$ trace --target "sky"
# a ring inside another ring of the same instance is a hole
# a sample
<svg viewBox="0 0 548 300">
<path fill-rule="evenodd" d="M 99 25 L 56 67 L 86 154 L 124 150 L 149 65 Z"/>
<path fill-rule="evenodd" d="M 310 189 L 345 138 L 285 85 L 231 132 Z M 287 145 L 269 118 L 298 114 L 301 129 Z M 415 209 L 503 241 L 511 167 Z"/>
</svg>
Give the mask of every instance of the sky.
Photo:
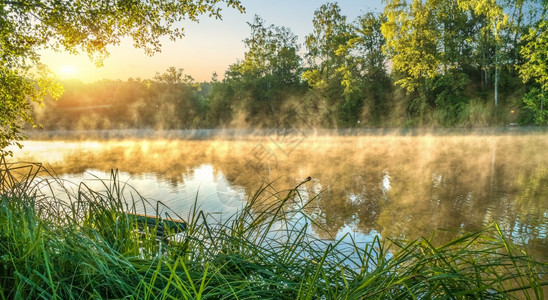
<svg viewBox="0 0 548 300">
<path fill-rule="evenodd" d="M 304 43 L 304 37 L 312 32 L 314 11 L 328 0 L 241 0 L 246 10 L 244 14 L 232 9 L 225 8 L 222 14 L 224 19 L 220 20 L 211 19 L 206 16 L 200 18 L 200 23 L 184 22 L 185 37 L 174 42 L 167 39 L 162 39 L 162 52 L 151 57 L 144 54 L 143 49 L 134 49 L 130 39 L 123 40 L 120 46 L 109 47 L 110 55 L 103 63 L 103 67 L 97 68 L 86 55 L 72 55 L 64 52 L 42 51 L 42 60 L 61 80 L 76 79 L 89 83 L 105 79 L 118 79 L 139 78 L 144 79 L 153 78 L 157 72 L 162 73 L 170 67 L 183 68 L 185 74 L 191 75 L 196 82 L 209 81 L 215 71 L 222 78 L 229 65 L 234 63 L 243 58 L 246 50 L 243 41 L 251 33 L 247 23 L 253 20 L 254 15 L 258 15 L 264 19 L 266 27 L 271 24 L 288 27 L 298 36 L 301 47 L 301 51 L 305 50 Z M 382 8 L 381 0 L 341 0 L 337 2 L 343 15 L 347 16 L 347 21 L 351 22 L 365 12 L 381 12 Z"/>
</svg>

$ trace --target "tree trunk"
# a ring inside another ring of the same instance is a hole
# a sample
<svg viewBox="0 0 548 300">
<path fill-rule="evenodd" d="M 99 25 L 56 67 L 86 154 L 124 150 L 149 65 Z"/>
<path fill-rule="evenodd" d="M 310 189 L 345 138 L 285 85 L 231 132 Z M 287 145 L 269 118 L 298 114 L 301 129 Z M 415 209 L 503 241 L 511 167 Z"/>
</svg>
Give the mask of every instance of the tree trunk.
<svg viewBox="0 0 548 300">
<path fill-rule="evenodd" d="M 497 23 L 496 20 L 494 25 L 495 45 L 495 72 L 494 91 L 494 103 L 496 108 L 498 105 L 498 78 L 499 74 L 498 67 L 498 49 L 497 45 L 498 41 L 497 28 Z"/>
<path fill-rule="evenodd" d="M 498 105 L 498 79 L 499 75 L 498 66 L 498 61 L 496 53 L 495 54 L 495 72 L 494 91 L 494 103 L 496 108 Z"/>
</svg>

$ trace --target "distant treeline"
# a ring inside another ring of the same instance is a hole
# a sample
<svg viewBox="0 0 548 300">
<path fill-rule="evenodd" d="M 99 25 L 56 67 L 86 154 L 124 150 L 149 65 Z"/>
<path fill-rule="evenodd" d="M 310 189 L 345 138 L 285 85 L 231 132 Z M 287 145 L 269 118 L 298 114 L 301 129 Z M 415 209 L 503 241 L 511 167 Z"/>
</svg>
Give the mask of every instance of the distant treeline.
<svg viewBox="0 0 548 300">
<path fill-rule="evenodd" d="M 406 126 L 485 126 L 512 123 L 547 125 L 548 81 L 548 19 L 546 15 L 548 2 L 537 0 L 514 1 L 472 0 L 410 1 L 388 0 L 383 14 L 366 13 L 349 22 L 336 3 L 323 4 L 315 13 L 313 21 L 314 29 L 305 39 L 304 52 L 296 37 L 288 28 L 267 24 L 257 15 L 250 24 L 251 34 L 244 40 L 247 50 L 243 60 L 230 65 L 222 81 L 214 73 L 210 82 L 197 83 L 181 69 L 173 67 L 151 80 L 104 81 L 88 84 L 74 81 L 64 82 L 65 94 L 57 101 L 48 101 L 45 110 L 36 110 L 37 120 L 47 129 L 62 129 L 153 128 L 164 129 L 227 127 L 278 127 L 311 126 L 317 127 Z"/>
</svg>

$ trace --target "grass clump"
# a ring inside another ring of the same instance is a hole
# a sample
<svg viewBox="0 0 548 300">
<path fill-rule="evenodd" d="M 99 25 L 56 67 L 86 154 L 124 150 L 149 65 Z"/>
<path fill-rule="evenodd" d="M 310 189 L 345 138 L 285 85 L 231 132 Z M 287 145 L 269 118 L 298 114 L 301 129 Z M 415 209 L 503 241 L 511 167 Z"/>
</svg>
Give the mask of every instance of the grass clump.
<svg viewBox="0 0 548 300">
<path fill-rule="evenodd" d="M 274 192 L 268 184 L 254 193 L 237 214 L 223 221 L 217 221 L 197 209 L 186 215 L 187 231 L 168 240 L 157 239 L 154 226 L 139 233 L 137 221 L 129 213 L 135 212 L 136 203 L 146 201 L 128 186 L 120 183 L 114 172 L 112 180 L 104 182 L 105 191 L 95 191 L 82 184 L 72 190 L 53 176 L 36 176 L 46 170 L 37 164 L 9 164 L 2 160 L 0 171 L 0 299 L 109 299 L 113 298 L 144 299 L 420 299 L 442 298 L 455 299 L 502 299 L 520 297 L 530 299 L 544 299 L 542 278 L 547 265 L 536 261 L 521 249 L 508 242 L 496 224 L 477 232 L 468 234 L 442 246 L 434 246 L 431 240 L 400 241 L 375 239 L 373 243 L 361 246 L 350 238 L 331 241 L 316 239 L 309 231 L 313 221 L 304 213 L 307 203 L 303 203 L 298 187 L 283 193 Z"/>
</svg>

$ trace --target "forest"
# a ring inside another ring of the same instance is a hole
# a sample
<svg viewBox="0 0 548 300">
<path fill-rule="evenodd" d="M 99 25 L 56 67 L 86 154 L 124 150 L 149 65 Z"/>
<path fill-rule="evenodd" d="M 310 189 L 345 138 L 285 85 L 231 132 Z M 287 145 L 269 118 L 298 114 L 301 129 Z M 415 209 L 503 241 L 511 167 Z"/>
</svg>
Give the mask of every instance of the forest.
<svg viewBox="0 0 548 300">
<path fill-rule="evenodd" d="M 269 24 L 258 15 L 249 24 L 250 34 L 243 42 L 247 48 L 243 58 L 230 65 L 221 81 L 215 72 L 209 82 L 197 82 L 181 68 L 174 66 L 150 79 L 106 80 L 93 83 L 83 83 L 75 80 L 63 82 L 64 93 L 58 100 L 46 99 L 45 109 L 35 109 L 35 119 L 46 129 L 113 129 L 136 128 L 174 129 L 197 128 L 275 128 L 294 126 L 306 126 L 330 128 L 370 127 L 476 127 L 514 124 L 527 125 L 548 125 L 548 114 L 545 107 L 548 97 L 548 21 L 546 14 L 548 3 L 544 0 L 516 0 L 500 1 L 496 4 L 485 0 L 461 1 L 444 0 L 434 1 L 386 0 L 383 13 L 364 12 L 354 20 L 347 20 L 337 3 L 326 3 L 314 11 L 313 32 L 306 36 L 304 45 L 298 44 L 298 38 L 289 28 Z"/>
</svg>

